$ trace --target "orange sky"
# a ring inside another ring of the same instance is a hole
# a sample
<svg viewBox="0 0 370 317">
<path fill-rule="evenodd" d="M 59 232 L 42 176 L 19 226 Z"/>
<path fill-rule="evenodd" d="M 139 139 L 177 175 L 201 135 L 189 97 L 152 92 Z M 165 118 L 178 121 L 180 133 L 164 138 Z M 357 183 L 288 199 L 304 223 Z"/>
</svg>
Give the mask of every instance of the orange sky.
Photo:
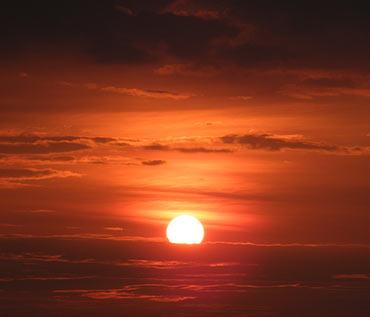
<svg viewBox="0 0 370 317">
<path fill-rule="evenodd" d="M 163 309 L 177 316 L 313 316 L 366 316 L 370 309 L 365 299 L 369 290 L 370 124 L 370 96 L 368 18 L 361 8 L 338 5 L 334 8 L 305 2 L 299 5 L 251 1 L 106 1 L 81 1 L 53 6 L 40 0 L 34 7 L 9 4 L 1 15 L 4 33 L 0 80 L 0 244 L 5 247 L 0 253 L 0 298 L 4 299 L 4 311 L 20 316 L 33 309 L 40 316 L 58 316 L 59 312 L 69 316 L 122 315 L 123 309 L 136 316 L 160 316 Z M 169 246 L 165 239 L 165 228 L 170 219 L 184 212 L 201 219 L 206 231 L 204 244 L 193 249 Z M 331 295 L 333 307 L 322 300 Z M 318 305 L 309 308 L 303 297 Z M 17 308 L 19 299 L 25 302 L 25 308 Z M 294 299 L 291 310 L 286 310 L 290 298 Z M 19 22 L 10 18 L 19 13 Z"/>
</svg>

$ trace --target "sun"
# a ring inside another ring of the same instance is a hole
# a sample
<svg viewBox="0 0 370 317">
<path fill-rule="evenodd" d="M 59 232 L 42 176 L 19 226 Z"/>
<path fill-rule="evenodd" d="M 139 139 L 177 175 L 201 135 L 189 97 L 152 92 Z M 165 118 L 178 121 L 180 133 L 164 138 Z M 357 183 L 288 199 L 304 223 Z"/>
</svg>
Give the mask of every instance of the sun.
<svg viewBox="0 0 370 317">
<path fill-rule="evenodd" d="M 180 215 L 171 220 L 172 221 L 168 224 L 166 232 L 169 242 L 176 244 L 199 244 L 202 242 L 204 235 L 204 229 L 202 223 L 196 218 L 192 216 L 188 215 Z"/>
</svg>

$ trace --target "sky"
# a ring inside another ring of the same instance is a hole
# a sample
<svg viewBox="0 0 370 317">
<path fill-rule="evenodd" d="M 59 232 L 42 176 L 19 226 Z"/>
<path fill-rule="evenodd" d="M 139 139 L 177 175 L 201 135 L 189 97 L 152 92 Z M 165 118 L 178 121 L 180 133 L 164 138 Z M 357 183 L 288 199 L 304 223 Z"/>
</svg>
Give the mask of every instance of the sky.
<svg viewBox="0 0 370 317">
<path fill-rule="evenodd" d="M 365 4 L 333 1 L 201 0 L 161 0 L 153 1 L 99 0 L 35 1 L 5 1 L 0 13 L 0 316 L 171 316 L 326 317 L 369 316 L 370 312 L 370 86 L 370 16 Z M 179 214 L 193 215 L 204 224 L 205 236 L 201 245 L 173 245 L 166 240 L 166 225 Z"/>
</svg>

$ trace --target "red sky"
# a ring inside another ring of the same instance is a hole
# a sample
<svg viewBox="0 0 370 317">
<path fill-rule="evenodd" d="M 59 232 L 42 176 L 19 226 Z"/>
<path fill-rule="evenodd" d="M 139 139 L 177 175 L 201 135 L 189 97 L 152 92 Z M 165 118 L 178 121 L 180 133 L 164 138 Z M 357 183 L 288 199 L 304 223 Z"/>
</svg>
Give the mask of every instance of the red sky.
<svg viewBox="0 0 370 317">
<path fill-rule="evenodd" d="M 278 3 L 271 1 L 82 1 L 7 3 L 1 13 L 0 88 L 0 310 L 7 316 L 123 316 L 336 316 L 369 316 L 370 218 L 370 132 L 369 21 L 368 12 L 359 6 L 311 1 Z M 193 214 L 203 222 L 207 234 L 201 246 L 173 246 L 165 238 L 166 225 L 175 216 L 183 213 Z"/>
</svg>

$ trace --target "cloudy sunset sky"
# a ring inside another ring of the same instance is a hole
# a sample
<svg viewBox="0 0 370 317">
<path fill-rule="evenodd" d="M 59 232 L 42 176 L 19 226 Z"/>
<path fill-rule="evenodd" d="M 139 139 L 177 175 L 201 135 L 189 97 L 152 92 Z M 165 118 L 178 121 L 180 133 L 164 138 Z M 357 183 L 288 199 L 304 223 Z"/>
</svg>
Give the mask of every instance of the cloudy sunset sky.
<svg viewBox="0 0 370 317">
<path fill-rule="evenodd" d="M 370 314 L 370 15 L 363 5 L 333 1 L 165 0 L 150 1 L 100 0 L 34 1 L 4 1 L 0 14 L 0 316 L 176 316 L 366 317 Z M 166 225 L 179 214 L 194 215 L 205 227 L 204 242 L 199 245 L 172 245 L 166 239 Z"/>
</svg>

